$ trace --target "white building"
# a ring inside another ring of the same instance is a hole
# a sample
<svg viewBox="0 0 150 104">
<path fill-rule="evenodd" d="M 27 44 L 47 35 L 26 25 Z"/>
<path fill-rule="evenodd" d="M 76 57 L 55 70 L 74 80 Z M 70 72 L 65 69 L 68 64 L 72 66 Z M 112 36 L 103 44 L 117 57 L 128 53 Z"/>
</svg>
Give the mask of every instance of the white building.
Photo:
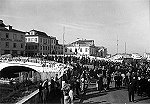
<svg viewBox="0 0 150 104">
<path fill-rule="evenodd" d="M 147 58 L 145 59 L 150 60 L 150 53 L 144 53 L 144 58 Z"/>
<path fill-rule="evenodd" d="M 66 45 L 66 48 L 64 53 L 66 54 L 70 53 L 78 55 L 92 56 L 96 56 L 97 55 L 96 51 L 97 53 L 97 48 L 94 43 L 94 40 L 78 40 L 70 44 Z"/>
<path fill-rule="evenodd" d="M 66 45 L 65 46 L 64 53 L 66 54 L 70 54 L 74 55 L 72 54 L 79 55 L 90 56 L 94 56 L 103 58 L 106 57 L 107 53 L 107 48 L 103 47 L 104 46 L 98 47 L 100 46 L 95 46 L 94 41 L 95 40 L 88 40 L 84 39 L 86 40 L 81 39 L 83 40 L 78 40 L 70 44 Z"/>
<path fill-rule="evenodd" d="M 132 56 L 130 56 L 134 59 L 141 59 L 142 57 L 140 54 L 136 53 L 132 53 Z"/>
</svg>

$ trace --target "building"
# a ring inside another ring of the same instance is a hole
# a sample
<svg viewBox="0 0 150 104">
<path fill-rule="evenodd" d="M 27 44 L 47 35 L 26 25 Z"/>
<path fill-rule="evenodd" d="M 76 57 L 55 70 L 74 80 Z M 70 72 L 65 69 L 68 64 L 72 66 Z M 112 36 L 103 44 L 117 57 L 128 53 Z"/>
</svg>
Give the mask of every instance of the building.
<svg viewBox="0 0 150 104">
<path fill-rule="evenodd" d="M 25 53 L 25 32 L 11 28 L 13 27 L 9 25 L 10 26 L 6 26 L 3 22 L 4 21 L 0 20 L 0 50 L 1 54 L 0 52 L 1 55 L 6 54 L 12 54 L 14 56 L 22 55 L 22 57 Z"/>
<path fill-rule="evenodd" d="M 142 59 L 142 56 L 140 54 L 136 53 L 132 53 L 132 56 L 130 56 L 134 59 Z"/>
<path fill-rule="evenodd" d="M 96 47 L 96 56 L 98 57 L 105 58 L 107 55 L 107 48 L 106 48 L 102 46 L 101 47 L 97 46 Z"/>
<path fill-rule="evenodd" d="M 26 55 L 28 56 L 43 55 L 55 54 L 57 53 L 56 46 L 58 42 L 58 39 L 57 41 L 56 37 L 49 36 L 44 32 L 39 31 L 35 30 L 31 30 L 30 32 L 26 32 L 26 37 L 25 35 L 26 41 Z"/>
<path fill-rule="evenodd" d="M 79 55 L 92 56 L 96 56 L 96 50 L 97 52 L 96 48 L 97 49 L 94 43 L 94 40 L 88 40 L 84 39 L 86 40 L 78 40 L 70 44 L 66 45 L 65 52 L 64 51 L 65 54 L 70 53 Z"/>
<path fill-rule="evenodd" d="M 56 37 L 52 37 L 52 35 L 50 38 L 51 42 L 50 40 L 51 44 L 50 43 L 51 47 L 51 52 L 49 53 L 53 54 L 57 54 L 58 49 L 57 51 L 58 39 L 57 41 Z"/>
<path fill-rule="evenodd" d="M 62 56 L 63 52 L 63 45 L 57 43 L 59 42 L 57 40 L 56 49 L 56 54 L 61 54 Z"/>
<path fill-rule="evenodd" d="M 147 58 L 145 59 L 150 60 L 150 53 L 144 53 L 144 58 Z"/>
<path fill-rule="evenodd" d="M 134 59 L 130 56 L 132 56 L 132 54 L 120 53 L 113 55 L 112 56 L 110 59 L 112 61 L 122 62 L 124 59 Z"/>
</svg>

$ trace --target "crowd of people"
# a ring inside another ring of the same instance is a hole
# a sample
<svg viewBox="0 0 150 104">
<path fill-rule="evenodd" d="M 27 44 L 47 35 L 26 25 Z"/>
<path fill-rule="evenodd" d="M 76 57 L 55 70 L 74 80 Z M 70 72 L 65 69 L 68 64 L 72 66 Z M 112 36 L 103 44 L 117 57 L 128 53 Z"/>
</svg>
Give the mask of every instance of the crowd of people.
<svg viewBox="0 0 150 104">
<path fill-rule="evenodd" d="M 66 64 L 70 64 L 74 68 L 72 69 L 66 70 L 63 75 L 59 80 L 57 77 L 50 80 L 52 81 L 46 80 L 46 86 L 51 86 L 49 87 L 45 87 L 44 88 L 45 84 L 40 88 L 39 86 L 39 89 L 47 89 L 47 90 L 46 94 L 51 93 L 51 95 L 56 95 L 56 91 L 61 92 L 60 95 L 65 96 L 69 96 L 69 91 L 73 91 L 70 97 L 73 101 L 73 98 L 80 98 L 80 95 L 85 93 L 89 83 L 92 83 L 92 81 L 96 82 L 96 87 L 99 92 L 108 91 L 110 90 L 110 84 L 114 82 L 115 84 L 115 88 L 118 89 L 123 88 L 127 88 L 129 93 L 129 101 L 134 101 L 134 94 L 137 93 L 137 95 L 141 96 L 145 96 L 145 95 L 150 97 L 150 64 L 148 61 L 140 60 L 133 60 L 129 62 L 123 61 L 122 63 L 109 61 L 103 60 L 92 59 L 86 56 L 79 57 L 73 56 L 60 56 L 54 55 L 52 56 L 46 56 L 41 60 L 46 60 L 53 61 Z M 63 81 L 64 81 L 67 87 L 63 89 L 62 82 Z M 94 68 L 89 68 L 88 65 L 92 65 L 93 67 Z M 46 97 L 42 98 L 42 99 L 46 100 Z M 68 99 L 68 97 L 64 98 Z M 74 102 L 70 100 L 72 103 Z M 66 101 L 65 104 L 67 104 Z"/>
<path fill-rule="evenodd" d="M 71 62 L 69 63 L 73 66 L 73 70 L 69 70 L 65 71 L 61 80 L 61 81 L 65 81 L 66 84 L 69 84 L 68 93 L 67 95 L 69 95 L 69 90 L 72 89 L 74 95 L 72 95 L 76 98 L 80 98 L 80 95 L 85 93 L 89 83 L 92 83 L 92 80 L 95 80 L 97 89 L 99 92 L 108 91 L 110 90 L 110 85 L 113 81 L 115 84 L 115 86 L 116 90 L 122 88 L 127 88 L 129 92 L 129 101 L 134 101 L 134 94 L 137 93 L 137 95 L 141 96 L 145 96 L 145 95 L 150 97 L 150 88 L 149 90 L 150 84 L 150 66 L 149 62 L 145 61 L 141 61 L 133 60 L 132 62 L 124 63 L 126 62 L 120 63 L 113 62 L 101 60 L 90 60 L 90 59 L 85 57 L 79 58 L 76 57 L 76 58 L 74 62 L 73 59 L 74 57 L 67 57 L 65 63 Z M 92 65 L 93 65 L 93 68 L 89 68 L 84 66 L 85 64 Z M 59 80 L 58 82 L 61 87 L 61 83 Z"/>
</svg>

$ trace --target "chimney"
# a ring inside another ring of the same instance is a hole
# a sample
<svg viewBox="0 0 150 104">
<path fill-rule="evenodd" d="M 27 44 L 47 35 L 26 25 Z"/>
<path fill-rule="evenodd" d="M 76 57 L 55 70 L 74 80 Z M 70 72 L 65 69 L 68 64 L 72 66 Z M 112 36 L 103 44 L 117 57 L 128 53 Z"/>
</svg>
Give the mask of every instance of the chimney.
<svg viewBox="0 0 150 104">
<path fill-rule="evenodd" d="M 12 26 L 9 25 L 9 30 L 12 30 Z"/>
</svg>

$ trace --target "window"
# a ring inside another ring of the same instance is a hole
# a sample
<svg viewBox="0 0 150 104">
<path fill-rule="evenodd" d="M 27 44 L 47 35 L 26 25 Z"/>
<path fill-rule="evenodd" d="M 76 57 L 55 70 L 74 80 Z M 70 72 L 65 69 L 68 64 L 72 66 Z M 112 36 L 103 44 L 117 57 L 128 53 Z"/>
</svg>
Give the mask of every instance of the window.
<svg viewBox="0 0 150 104">
<path fill-rule="evenodd" d="M 50 44 L 50 40 L 48 38 L 48 44 Z"/>
<path fill-rule="evenodd" d="M 47 44 L 47 39 L 45 39 L 45 44 Z"/>
<path fill-rule="evenodd" d="M 30 46 L 28 46 L 29 51 L 30 50 Z"/>
<path fill-rule="evenodd" d="M 53 44 L 53 40 L 51 40 L 51 44 Z"/>
<path fill-rule="evenodd" d="M 82 48 L 80 48 L 80 52 L 82 52 Z"/>
<path fill-rule="evenodd" d="M 37 38 L 35 38 L 35 42 L 37 42 Z"/>
<path fill-rule="evenodd" d="M 15 34 L 13 34 L 13 39 L 17 39 L 17 35 Z"/>
<path fill-rule="evenodd" d="M 35 49 L 37 49 L 37 46 L 35 44 Z"/>
<path fill-rule="evenodd" d="M 65 49 L 65 52 L 67 52 L 67 49 Z"/>
<path fill-rule="evenodd" d="M 34 50 L 34 46 L 32 46 L 33 51 Z"/>
<path fill-rule="evenodd" d="M 70 52 L 72 52 L 72 48 L 71 47 Z"/>
<path fill-rule="evenodd" d="M 89 51 L 88 50 L 88 48 L 85 48 L 85 52 Z"/>
<path fill-rule="evenodd" d="M 40 47 L 41 49 L 42 51 L 42 46 Z"/>
<path fill-rule="evenodd" d="M 42 43 L 42 38 L 40 38 L 40 42 Z"/>
<path fill-rule="evenodd" d="M 46 49 L 44 50 L 47 50 L 47 46 L 45 46 Z"/>
<path fill-rule="evenodd" d="M 43 44 L 44 44 L 45 39 L 42 40 Z"/>
<path fill-rule="evenodd" d="M 30 42 L 30 38 L 28 38 L 28 42 Z"/>
<path fill-rule="evenodd" d="M 6 33 L 6 38 L 9 38 L 9 33 Z"/>
<path fill-rule="evenodd" d="M 75 52 L 77 53 L 77 48 L 75 48 Z"/>
<path fill-rule="evenodd" d="M 13 43 L 13 48 L 16 48 L 16 43 Z"/>
<path fill-rule="evenodd" d="M 24 39 L 24 37 L 25 36 L 21 35 L 21 39 Z"/>
<path fill-rule="evenodd" d="M 23 43 L 21 43 L 21 48 L 23 48 Z"/>
<path fill-rule="evenodd" d="M 45 50 L 45 46 L 43 46 L 43 50 Z"/>
<path fill-rule="evenodd" d="M 5 47 L 8 48 L 9 48 L 9 42 L 6 42 L 6 43 Z"/>
<path fill-rule="evenodd" d="M 34 38 L 31 38 L 31 42 L 34 42 Z"/>
</svg>

